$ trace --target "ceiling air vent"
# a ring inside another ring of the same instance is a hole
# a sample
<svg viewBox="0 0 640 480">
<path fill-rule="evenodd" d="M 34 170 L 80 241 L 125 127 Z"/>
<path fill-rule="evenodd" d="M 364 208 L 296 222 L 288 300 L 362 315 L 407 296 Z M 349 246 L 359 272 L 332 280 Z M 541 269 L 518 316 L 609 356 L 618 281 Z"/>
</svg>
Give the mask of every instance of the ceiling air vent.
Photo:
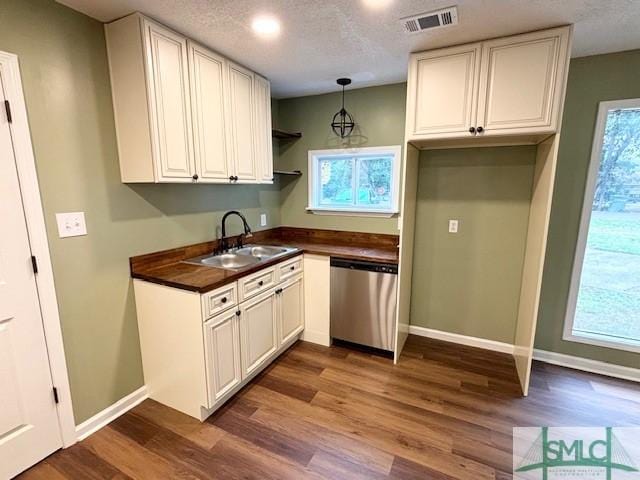
<svg viewBox="0 0 640 480">
<path fill-rule="evenodd" d="M 457 8 L 454 6 L 448 8 L 403 18 L 401 20 L 407 32 L 411 34 L 418 33 L 429 29 L 440 28 L 458 24 Z"/>
</svg>

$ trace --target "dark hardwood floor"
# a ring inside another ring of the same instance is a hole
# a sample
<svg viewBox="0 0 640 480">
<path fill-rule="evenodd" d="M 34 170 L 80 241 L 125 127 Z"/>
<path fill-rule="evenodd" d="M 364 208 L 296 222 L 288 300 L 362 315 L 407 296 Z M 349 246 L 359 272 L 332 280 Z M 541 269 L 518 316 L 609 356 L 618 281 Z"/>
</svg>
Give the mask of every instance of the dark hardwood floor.
<svg viewBox="0 0 640 480">
<path fill-rule="evenodd" d="M 391 360 L 339 347 L 325 348 L 300 341 L 204 424 L 149 399 L 81 443 L 58 452 L 23 474 L 22 479 L 212 479 L 299 479 L 306 478 L 347 479 L 511 479 L 512 426 L 640 425 L 640 388 L 635 384 L 536 362 L 529 397 L 521 399 L 511 356 L 410 336 L 400 364 L 394 367 Z"/>
</svg>

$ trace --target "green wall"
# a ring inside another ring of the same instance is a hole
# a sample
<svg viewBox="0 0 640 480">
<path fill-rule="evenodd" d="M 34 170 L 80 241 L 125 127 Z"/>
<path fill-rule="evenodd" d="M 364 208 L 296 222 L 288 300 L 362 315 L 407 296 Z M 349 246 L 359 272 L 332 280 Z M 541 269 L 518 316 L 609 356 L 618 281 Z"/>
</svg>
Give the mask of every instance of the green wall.
<svg viewBox="0 0 640 480">
<path fill-rule="evenodd" d="M 535 347 L 541 349 L 634 367 L 640 367 L 640 355 L 616 350 L 563 341 L 562 334 L 583 199 L 597 113 L 598 103 L 602 101 L 640 97 L 640 50 L 572 59 L 570 66 L 567 93 L 564 114 L 546 260 L 543 281 L 541 305 Z"/>
<path fill-rule="evenodd" d="M 457 149 L 422 151 L 420 155 L 417 201 L 411 312 L 411 324 L 423 327 L 513 344 L 518 305 L 535 159 L 536 147 L 513 147 Z M 448 219 L 459 219 L 459 234 L 448 233 Z"/>
<path fill-rule="evenodd" d="M 50 0 L 0 0 L 0 49 L 19 56 L 52 258 L 76 421 L 79 423 L 143 385 L 136 316 L 128 265 L 128 256 L 211 239 L 223 211 L 234 208 L 247 212 L 250 223 L 255 227 L 259 212 L 268 213 L 269 226 L 280 225 L 278 187 L 163 185 L 125 186 L 120 182 L 105 44 L 102 24 Z M 54 212 L 85 211 L 89 236 L 64 239 L 58 239 Z"/>
<path fill-rule="evenodd" d="M 318 149 L 402 145 L 404 141 L 404 130 L 406 83 L 347 90 L 345 98 L 345 107 L 352 114 L 357 125 L 354 133 L 343 142 L 331 129 L 330 122 L 341 105 L 341 93 L 335 93 L 287 99 L 278 101 L 278 127 L 287 130 L 303 132 L 303 138 L 290 142 L 280 142 L 277 168 L 285 170 L 297 169 L 303 172 L 303 177 L 283 177 L 281 194 L 282 220 L 283 225 L 305 227 L 397 234 L 397 218 L 354 217 L 312 214 L 305 210 L 308 203 L 308 151 Z"/>
</svg>

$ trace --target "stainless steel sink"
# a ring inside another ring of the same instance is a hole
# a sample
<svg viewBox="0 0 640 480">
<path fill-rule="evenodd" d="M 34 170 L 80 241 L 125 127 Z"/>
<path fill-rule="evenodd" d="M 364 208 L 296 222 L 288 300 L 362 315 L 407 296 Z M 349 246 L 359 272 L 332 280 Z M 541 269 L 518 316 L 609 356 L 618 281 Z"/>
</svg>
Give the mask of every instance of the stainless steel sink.
<svg viewBox="0 0 640 480">
<path fill-rule="evenodd" d="M 237 270 L 269 260 L 276 257 L 281 256 L 296 250 L 295 248 L 288 247 L 261 245 L 250 245 L 221 254 L 215 255 L 210 254 L 192 258 L 182 261 L 186 263 L 219 268 L 233 270 Z"/>
<path fill-rule="evenodd" d="M 245 255 L 241 255 L 237 253 L 227 253 L 218 255 L 206 257 L 198 261 L 201 264 L 207 266 L 229 269 L 239 269 L 260 262 L 260 258 Z"/>
<path fill-rule="evenodd" d="M 275 246 L 250 245 L 239 249 L 235 252 L 241 255 L 248 255 L 262 259 L 271 258 L 276 256 L 285 254 L 292 250 L 291 248 Z"/>
</svg>

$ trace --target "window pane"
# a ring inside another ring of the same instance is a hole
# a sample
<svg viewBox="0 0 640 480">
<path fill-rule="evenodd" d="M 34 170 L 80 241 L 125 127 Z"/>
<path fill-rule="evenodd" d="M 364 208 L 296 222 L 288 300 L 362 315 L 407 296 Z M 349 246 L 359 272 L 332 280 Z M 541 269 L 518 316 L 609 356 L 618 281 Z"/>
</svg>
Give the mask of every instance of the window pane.
<svg viewBox="0 0 640 480">
<path fill-rule="evenodd" d="M 320 190 L 319 201 L 321 205 L 325 205 L 348 206 L 353 204 L 353 158 L 346 159 L 320 159 L 319 164 Z"/>
<path fill-rule="evenodd" d="M 383 157 L 379 158 L 365 158 L 359 159 L 358 169 L 357 204 L 364 207 L 379 208 L 389 208 L 391 205 L 391 191 L 392 161 L 392 157 Z"/>
<path fill-rule="evenodd" d="M 607 116 L 598 176 L 594 196 L 574 324 L 574 334 L 589 333 L 631 340 L 640 341 L 640 109 L 621 109 L 610 111 Z"/>
</svg>

